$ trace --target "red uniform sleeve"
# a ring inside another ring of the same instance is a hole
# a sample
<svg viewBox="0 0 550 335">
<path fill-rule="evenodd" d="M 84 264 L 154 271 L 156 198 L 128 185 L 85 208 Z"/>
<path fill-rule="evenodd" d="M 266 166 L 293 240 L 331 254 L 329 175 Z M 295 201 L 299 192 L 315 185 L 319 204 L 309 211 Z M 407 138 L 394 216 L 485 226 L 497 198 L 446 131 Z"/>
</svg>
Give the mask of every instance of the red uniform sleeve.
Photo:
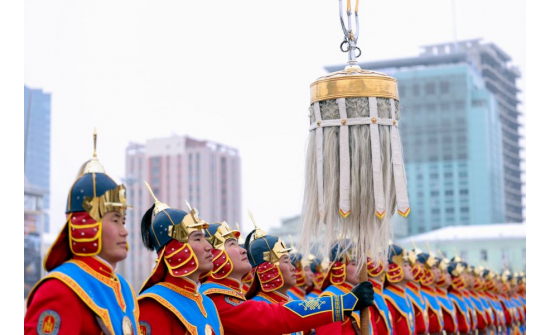
<svg viewBox="0 0 550 335">
<path fill-rule="evenodd" d="M 319 327 L 319 326 L 333 322 L 332 316 L 332 312 L 328 311 L 312 315 L 306 317 L 302 317 L 290 310 L 284 307 L 282 302 L 278 304 L 252 300 L 238 302 L 232 299 L 228 302 L 225 295 L 219 294 L 213 294 L 209 296 L 216 306 L 226 335 L 237 334 L 244 335 L 248 334 L 277 335 L 302 331 Z"/>
<path fill-rule="evenodd" d="M 95 315 L 76 294 L 70 288 L 60 281 L 55 279 L 49 279 L 42 283 L 33 295 L 24 320 L 24 326 L 25 334 L 39 334 L 38 327 L 46 333 L 48 331 L 52 332 L 57 328 L 59 334 L 69 335 L 76 334 L 99 334 L 101 330 L 96 320 Z"/>
<path fill-rule="evenodd" d="M 479 330 L 483 330 L 487 328 L 486 316 L 485 313 L 479 313 L 476 309 L 477 324 L 477 329 Z"/>
<path fill-rule="evenodd" d="M 415 332 L 418 334 L 424 334 L 428 331 L 424 317 L 423 310 L 419 309 L 416 305 L 413 304 L 414 308 L 415 318 Z"/>
<path fill-rule="evenodd" d="M 470 331 L 470 327 L 469 323 L 468 323 L 465 315 L 461 313 L 457 304 L 453 301 L 453 304 L 455 304 L 455 310 L 457 311 L 457 315 L 458 327 L 459 332 L 467 333 Z"/>
<path fill-rule="evenodd" d="M 443 325 L 440 324 L 439 317 L 431 308 L 428 308 L 429 324 L 429 333 L 437 333 L 442 331 Z"/>
<path fill-rule="evenodd" d="M 142 335 L 154 335 L 175 334 L 179 335 L 190 334 L 185 327 L 177 317 L 170 311 L 153 299 L 148 298 L 138 300 L 140 312 L 140 327 Z"/>
<path fill-rule="evenodd" d="M 447 310 L 443 310 L 444 330 L 448 333 L 454 333 L 458 330 L 456 325 L 455 325 L 453 316 L 446 311 Z"/>
</svg>

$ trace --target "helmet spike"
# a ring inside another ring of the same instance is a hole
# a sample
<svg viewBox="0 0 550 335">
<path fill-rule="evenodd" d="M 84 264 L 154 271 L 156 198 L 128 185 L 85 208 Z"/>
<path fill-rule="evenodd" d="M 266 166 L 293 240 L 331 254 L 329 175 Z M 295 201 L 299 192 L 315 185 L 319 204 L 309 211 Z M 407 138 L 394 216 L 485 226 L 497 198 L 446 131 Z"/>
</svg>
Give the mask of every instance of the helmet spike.
<svg viewBox="0 0 550 335">
<path fill-rule="evenodd" d="M 94 145 L 93 158 L 97 158 L 97 154 L 96 150 L 97 144 L 97 131 L 95 127 L 94 126 L 93 141 Z"/>
<path fill-rule="evenodd" d="M 156 197 L 149 184 L 144 180 L 144 182 L 148 190 L 153 198 L 155 202 L 155 203 L 160 202 Z"/>
<path fill-rule="evenodd" d="M 267 235 L 267 233 L 258 227 L 253 216 L 252 212 L 249 210 L 248 209 L 248 213 L 251 220 L 255 227 L 254 236 L 255 238 L 259 238 Z"/>
<path fill-rule="evenodd" d="M 144 180 L 144 182 L 146 186 L 154 200 L 154 215 L 156 216 L 159 212 L 168 208 L 170 208 L 167 204 L 163 203 L 157 199 L 149 184 Z"/>
</svg>

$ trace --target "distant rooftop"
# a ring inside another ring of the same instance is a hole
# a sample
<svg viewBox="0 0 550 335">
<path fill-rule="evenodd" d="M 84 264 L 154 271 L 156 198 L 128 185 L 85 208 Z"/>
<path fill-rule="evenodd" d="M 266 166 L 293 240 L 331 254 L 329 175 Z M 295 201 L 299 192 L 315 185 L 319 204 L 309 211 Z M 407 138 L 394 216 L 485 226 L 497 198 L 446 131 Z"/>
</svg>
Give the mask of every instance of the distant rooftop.
<svg viewBox="0 0 550 335">
<path fill-rule="evenodd" d="M 412 240 L 416 243 L 424 242 L 447 241 L 467 241 L 480 240 L 503 239 L 526 239 L 526 224 L 491 224 L 489 225 L 470 225 L 450 226 L 424 233 L 408 237 L 398 242 L 401 243 Z"/>
</svg>

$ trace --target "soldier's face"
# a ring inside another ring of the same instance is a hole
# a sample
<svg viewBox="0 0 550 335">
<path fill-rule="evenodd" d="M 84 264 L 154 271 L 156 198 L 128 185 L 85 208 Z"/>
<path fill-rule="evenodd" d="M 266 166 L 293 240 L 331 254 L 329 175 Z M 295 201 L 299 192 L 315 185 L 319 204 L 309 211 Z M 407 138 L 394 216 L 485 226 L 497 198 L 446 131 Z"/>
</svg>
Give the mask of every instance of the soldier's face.
<svg viewBox="0 0 550 335">
<path fill-rule="evenodd" d="M 212 260 L 213 260 L 212 250 L 212 246 L 206 239 L 204 232 L 200 231 L 193 231 L 189 237 L 188 242 L 196 256 L 198 261 L 198 268 L 197 273 L 203 273 L 212 270 L 213 266 Z"/>
<path fill-rule="evenodd" d="M 306 286 L 312 286 L 313 284 L 314 274 L 311 270 L 310 266 L 305 266 L 307 267 L 304 267 L 305 278 L 306 282 Z"/>
<path fill-rule="evenodd" d="M 102 219 L 101 252 L 97 255 L 114 266 L 119 262 L 123 260 L 127 257 L 128 250 L 127 237 L 128 233 L 125 227 L 125 218 L 121 213 L 112 211 L 105 214 Z"/>
<path fill-rule="evenodd" d="M 279 258 L 279 267 L 284 281 L 284 285 L 282 289 L 286 291 L 288 289 L 296 285 L 296 279 L 295 268 L 292 264 L 289 254 L 285 254 Z"/>
<path fill-rule="evenodd" d="M 357 285 L 359 284 L 359 280 L 357 268 L 357 264 L 355 261 L 351 261 L 346 264 L 346 281 L 353 285 Z"/>
<path fill-rule="evenodd" d="M 409 262 L 403 262 L 402 266 L 404 273 L 404 280 L 407 281 L 414 281 L 413 275 L 412 274 L 412 270 L 410 265 Z"/>
<path fill-rule="evenodd" d="M 247 257 L 246 250 L 238 245 L 238 241 L 235 239 L 230 239 L 225 242 L 225 250 L 233 264 L 233 270 L 231 276 L 236 278 L 240 280 L 242 277 L 250 271 L 252 267 Z"/>
</svg>

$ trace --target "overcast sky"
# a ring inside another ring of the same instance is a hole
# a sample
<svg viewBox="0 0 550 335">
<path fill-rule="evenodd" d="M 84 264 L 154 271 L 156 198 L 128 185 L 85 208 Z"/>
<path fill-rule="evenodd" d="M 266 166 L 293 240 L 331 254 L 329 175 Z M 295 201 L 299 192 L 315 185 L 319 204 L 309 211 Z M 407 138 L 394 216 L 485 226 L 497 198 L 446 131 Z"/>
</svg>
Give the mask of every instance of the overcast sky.
<svg viewBox="0 0 550 335">
<path fill-rule="evenodd" d="M 92 155 L 92 133 L 95 126 L 99 132 L 98 154 L 109 175 L 120 181 L 124 174 L 124 150 L 130 141 L 143 142 L 147 139 L 175 134 L 220 142 L 239 149 L 242 161 L 243 230 L 248 231 L 252 225 L 245 214 L 247 208 L 252 210 L 258 223 L 266 228 L 278 225 L 281 218 L 299 214 L 302 200 L 305 146 L 308 129 L 309 86 L 316 78 L 325 74 L 323 66 L 344 63 L 347 56 L 338 50 L 343 37 L 338 17 L 337 0 L 259 1 L 26 1 L 24 22 L 25 84 L 32 88 L 41 88 L 52 94 L 51 203 L 50 214 L 52 231 L 57 234 L 64 220 L 64 209 L 67 193 L 81 164 Z M 443 0 L 360 1 L 361 24 L 359 46 L 363 51 L 361 62 L 405 57 L 418 55 L 421 45 L 453 41 L 452 2 Z M 519 83 L 521 90 L 525 88 L 525 1 L 455 0 L 457 39 L 483 38 L 485 42 L 493 42 L 509 54 L 522 73 Z"/>
</svg>

